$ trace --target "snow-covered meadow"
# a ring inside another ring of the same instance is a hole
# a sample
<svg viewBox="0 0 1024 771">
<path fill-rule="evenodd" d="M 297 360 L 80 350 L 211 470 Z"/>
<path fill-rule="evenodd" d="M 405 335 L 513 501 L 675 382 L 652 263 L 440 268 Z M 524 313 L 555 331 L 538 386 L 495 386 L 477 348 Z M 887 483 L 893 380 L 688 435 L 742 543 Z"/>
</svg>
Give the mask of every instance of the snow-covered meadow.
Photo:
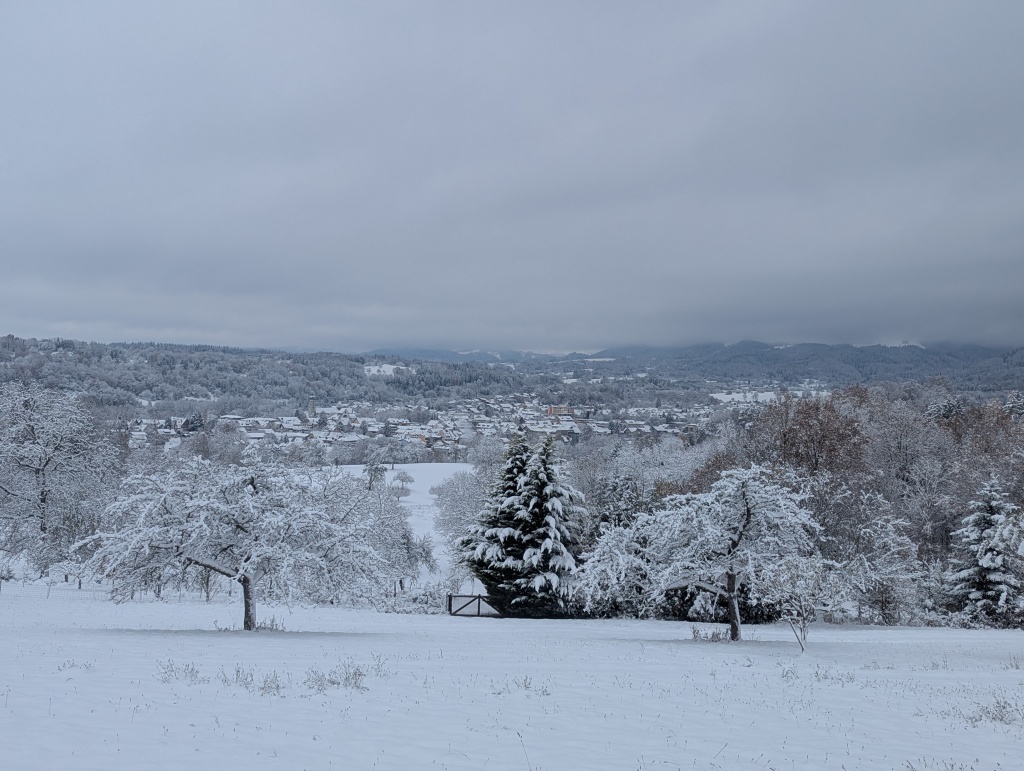
<svg viewBox="0 0 1024 771">
<path fill-rule="evenodd" d="M 751 639 L 736 644 L 694 640 L 690 624 L 649 621 L 550 621 L 398 615 L 335 609 L 273 609 L 285 631 L 223 631 L 238 621 L 236 604 L 131 603 L 117 606 L 75 590 L 29 591 L 7 583 L 0 594 L 0 729 L 4 769 L 240 768 L 253 769 L 678 769 L 1020 769 L 1024 732 L 1024 635 L 1019 632 L 817 626 L 803 655 L 786 627 L 747 627 Z"/>
<path fill-rule="evenodd" d="M 802 654 L 788 626 L 744 627 L 745 641 L 730 644 L 694 638 L 694 624 L 658 621 L 553 621 L 386 614 L 365 610 L 258 606 L 260 621 L 275 620 L 278 631 L 240 632 L 241 602 L 221 595 L 213 602 L 134 602 L 113 606 L 98 592 L 5 581 L 0 590 L 0 768 L 11 769 L 243 768 L 248 769 L 511 769 L 529 771 L 579 769 L 1020 769 L 1024 742 L 1024 632 L 813 625 L 807 651 Z M 405 499 L 417 534 L 429 532 L 433 512 L 428 489 L 460 466 L 404 466 L 414 480 Z M 705 638 L 716 627 L 698 625 Z"/>
<path fill-rule="evenodd" d="M 430 492 L 431 488 L 440 484 L 458 471 L 472 471 L 473 465 L 466 463 L 422 463 L 418 464 L 395 464 L 393 468 L 388 466 L 386 472 L 386 484 L 397 485 L 395 477 L 404 471 L 414 480 L 407 485 L 408 495 L 403 495 L 400 500 L 403 507 L 408 511 L 410 527 L 416 536 L 430 535 L 434 542 L 434 556 L 438 563 L 438 572 L 434 579 L 447 575 L 449 567 L 449 560 L 442 541 L 434 531 L 434 518 L 437 512 L 434 499 Z M 356 477 L 361 475 L 364 467 L 360 465 L 343 466 L 345 471 Z M 431 576 L 424 574 L 424 580 L 431 580 Z"/>
</svg>

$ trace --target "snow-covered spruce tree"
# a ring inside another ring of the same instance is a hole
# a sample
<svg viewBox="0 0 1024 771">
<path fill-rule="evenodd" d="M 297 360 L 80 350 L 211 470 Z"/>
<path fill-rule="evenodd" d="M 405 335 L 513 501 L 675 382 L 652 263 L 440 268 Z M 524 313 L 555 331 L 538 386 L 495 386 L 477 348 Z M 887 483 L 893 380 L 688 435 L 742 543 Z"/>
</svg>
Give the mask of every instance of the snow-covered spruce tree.
<svg viewBox="0 0 1024 771">
<path fill-rule="evenodd" d="M 408 528 L 395 527 L 393 511 L 378 511 L 363 483 L 333 468 L 301 475 L 277 467 L 220 466 L 195 456 L 175 462 L 160 471 L 132 475 L 125 480 L 117 500 L 109 507 L 104 531 L 78 544 L 81 549 L 92 554 L 88 564 L 97 573 L 113 579 L 113 599 L 123 601 L 142 591 L 158 592 L 164 587 L 188 580 L 189 571 L 207 570 L 240 583 L 244 605 L 243 628 L 256 629 L 255 605 L 257 587 L 262 587 L 265 598 L 289 601 L 332 602 L 381 598 L 407 567 L 396 557 L 405 554 L 404 543 L 392 544 L 390 534 L 402 540 Z"/>
<path fill-rule="evenodd" d="M 458 543 L 461 558 L 467 568 L 484 586 L 491 601 L 499 610 L 506 612 L 514 595 L 511 590 L 512 583 L 519 575 L 519 567 L 514 556 L 516 549 L 512 544 L 516 536 L 515 517 L 521 506 L 519 488 L 530 457 L 530 449 L 521 434 L 513 434 L 505 451 L 503 466 L 484 507 L 477 514 L 476 520 Z"/>
<path fill-rule="evenodd" d="M 572 523 L 585 516 L 582 497 L 574 488 L 560 482 L 555 466 L 554 445 L 552 438 L 532 453 L 521 437 L 514 437 L 507 452 L 505 468 L 488 503 L 472 532 L 462 541 L 465 562 L 487 589 L 489 598 L 500 612 L 511 615 L 544 616 L 562 612 L 571 590 L 569 580 L 576 568 L 576 559 L 572 552 Z"/>
<path fill-rule="evenodd" d="M 993 477 L 980 488 L 977 499 L 970 502 L 970 513 L 962 519 L 962 527 L 953 534 L 959 541 L 959 556 L 952 561 L 950 572 L 951 594 L 960 608 L 979 621 L 1003 625 L 1017 625 L 1022 618 L 1021 589 L 1024 579 L 1024 569 L 1018 551 L 1022 546 L 1022 530 L 1019 507 L 1009 502 L 998 480 Z"/>
<path fill-rule="evenodd" d="M 571 486 L 560 481 L 557 471 L 553 437 L 549 437 L 533 454 L 527 466 L 520 492 L 522 509 L 518 517 L 522 523 L 519 530 L 522 534 L 524 574 L 513 583 L 520 595 L 512 601 L 514 607 L 521 605 L 524 610 L 533 609 L 543 613 L 549 610 L 563 610 L 571 591 L 570 578 L 576 570 L 576 560 L 572 551 L 573 535 L 586 515 L 582 495 Z"/>
<path fill-rule="evenodd" d="M 1014 420 L 1020 420 L 1024 419 L 1024 394 L 1016 390 L 1009 393 L 1004 407 Z"/>
</svg>

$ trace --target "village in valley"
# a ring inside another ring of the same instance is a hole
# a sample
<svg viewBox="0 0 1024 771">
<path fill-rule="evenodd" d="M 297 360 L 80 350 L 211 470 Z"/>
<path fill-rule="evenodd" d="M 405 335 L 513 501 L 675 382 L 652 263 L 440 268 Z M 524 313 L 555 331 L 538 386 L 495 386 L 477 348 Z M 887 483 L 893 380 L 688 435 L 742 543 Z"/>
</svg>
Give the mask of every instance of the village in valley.
<svg viewBox="0 0 1024 771">
<path fill-rule="evenodd" d="M 454 458 L 472 437 L 505 436 L 518 432 L 533 438 L 553 436 L 562 441 L 576 443 L 585 435 L 644 434 L 673 437 L 688 441 L 697 436 L 715 411 L 707 407 L 680 412 L 658 408 L 638 407 L 616 410 L 541 404 L 529 395 L 523 395 L 523 401 L 479 399 L 453 405 L 449 410 L 428 411 L 414 406 L 385 406 L 357 402 L 325 406 L 311 405 L 296 415 L 248 417 L 228 414 L 213 417 L 221 429 L 233 425 L 244 431 L 247 441 L 279 444 L 314 443 L 329 448 L 384 437 L 409 446 L 412 452 L 432 451 L 437 458 Z M 165 419 L 139 418 L 133 421 L 130 444 L 134 449 L 164 442 L 193 433 L 205 424 L 192 418 L 176 416 Z M 425 419 L 386 416 L 394 412 L 413 413 L 429 412 Z"/>
<path fill-rule="evenodd" d="M 251 443 L 315 445 L 338 454 L 369 440 L 387 438 L 406 462 L 428 459 L 437 462 L 461 459 L 466 447 L 481 437 L 507 437 L 518 432 L 535 441 L 549 436 L 570 444 L 596 435 L 650 436 L 650 442 L 671 437 L 691 444 L 701 438 L 708 424 L 723 404 L 734 408 L 774 397 L 774 392 L 713 393 L 713 403 L 671 408 L 640 406 L 617 408 L 543 403 L 536 394 L 526 393 L 452 401 L 447 409 L 430 409 L 414 404 L 384 405 L 358 401 L 321 405 L 312 402 L 290 415 L 246 417 L 238 414 L 206 415 L 197 399 L 197 411 L 190 416 L 133 419 L 131 426 L 130 447 L 139 448 L 173 443 L 214 422 L 223 431 L 233 427 Z M 399 367 L 393 365 L 366 365 L 367 377 L 391 377 Z"/>
</svg>

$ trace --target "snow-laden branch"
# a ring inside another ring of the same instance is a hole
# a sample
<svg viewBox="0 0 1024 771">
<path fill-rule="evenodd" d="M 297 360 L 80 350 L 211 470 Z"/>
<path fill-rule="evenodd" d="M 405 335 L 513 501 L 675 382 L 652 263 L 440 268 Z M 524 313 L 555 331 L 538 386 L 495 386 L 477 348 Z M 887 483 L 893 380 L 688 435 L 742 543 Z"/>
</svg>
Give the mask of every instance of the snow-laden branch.
<svg viewBox="0 0 1024 771">
<path fill-rule="evenodd" d="M 412 570 L 407 542 L 413 541 L 403 509 L 393 500 L 363 496 L 358 481 L 329 469 L 300 476 L 273 466 L 253 468 L 220 466 L 198 458 L 191 458 L 156 473 L 132 475 L 123 483 L 119 497 L 108 509 L 105 531 L 79 545 L 93 551 L 89 566 L 114 579 L 115 599 L 125 599 L 142 590 L 154 590 L 181 577 L 190 568 L 208 570 L 242 583 L 247 606 L 246 627 L 254 623 L 251 605 L 257 585 L 266 586 L 273 597 L 290 601 L 328 601 L 370 599 Z"/>
</svg>

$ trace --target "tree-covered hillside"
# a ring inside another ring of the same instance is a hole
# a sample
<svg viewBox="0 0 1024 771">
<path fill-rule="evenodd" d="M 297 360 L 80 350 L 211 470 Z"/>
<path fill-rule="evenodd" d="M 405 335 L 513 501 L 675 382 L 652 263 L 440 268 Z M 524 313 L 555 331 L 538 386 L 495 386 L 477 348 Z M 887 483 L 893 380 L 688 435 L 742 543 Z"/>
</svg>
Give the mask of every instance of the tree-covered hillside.
<svg viewBox="0 0 1024 771">
<path fill-rule="evenodd" d="M 958 391 L 988 393 L 1024 389 L 1024 348 L 1008 350 L 966 346 L 883 346 L 813 345 L 774 346 L 752 342 L 672 348 L 621 348 L 588 355 L 575 353 L 561 356 L 522 354 L 514 361 L 476 360 L 468 354 L 452 353 L 451 361 L 441 361 L 443 352 L 432 351 L 430 361 L 388 352 L 354 355 L 326 352 L 296 352 L 158 343 L 89 343 L 80 341 L 23 339 L 8 335 L 0 338 L 0 383 L 16 380 L 87 395 L 95 405 L 156 408 L 159 413 L 190 414 L 197 400 L 209 402 L 215 411 L 248 415 L 347 401 L 439 408 L 454 399 L 509 396 L 532 392 L 543 402 L 616 407 L 669 404 L 683 406 L 704 400 L 711 391 L 758 385 L 764 390 L 804 387 L 810 380 L 824 389 L 879 382 L 926 381 L 940 376 Z M 387 376 L 367 374 L 366 364 L 406 364 Z"/>
</svg>

